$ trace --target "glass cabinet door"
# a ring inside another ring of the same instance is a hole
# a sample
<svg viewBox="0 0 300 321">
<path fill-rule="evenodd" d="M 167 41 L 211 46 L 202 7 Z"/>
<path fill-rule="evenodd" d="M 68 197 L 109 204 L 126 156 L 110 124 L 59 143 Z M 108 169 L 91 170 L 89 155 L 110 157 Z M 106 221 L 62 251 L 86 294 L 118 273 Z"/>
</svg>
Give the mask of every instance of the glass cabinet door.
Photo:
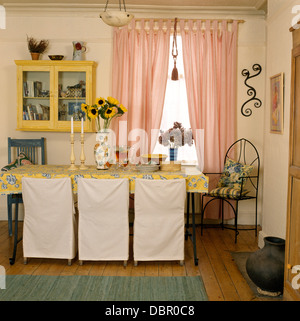
<svg viewBox="0 0 300 321">
<path fill-rule="evenodd" d="M 50 121 L 50 71 L 23 71 L 23 93 L 22 97 L 23 103 L 23 121 Z"/>
<path fill-rule="evenodd" d="M 91 105 L 94 98 L 95 90 L 95 73 L 96 63 L 92 61 L 78 61 L 16 60 L 17 70 L 17 129 L 29 131 L 50 131 L 69 132 L 71 129 L 71 119 L 73 116 L 73 126 L 74 132 L 80 132 L 82 129 L 81 119 L 83 119 L 83 130 L 86 132 L 94 132 L 94 124 L 88 120 L 85 114 L 81 109 L 82 102 Z"/>
<path fill-rule="evenodd" d="M 59 122 L 66 121 L 70 121 L 72 116 L 75 122 L 80 121 L 83 116 L 85 121 L 85 113 L 81 109 L 81 104 L 86 102 L 86 71 L 58 71 L 58 111 L 57 118 Z"/>
</svg>

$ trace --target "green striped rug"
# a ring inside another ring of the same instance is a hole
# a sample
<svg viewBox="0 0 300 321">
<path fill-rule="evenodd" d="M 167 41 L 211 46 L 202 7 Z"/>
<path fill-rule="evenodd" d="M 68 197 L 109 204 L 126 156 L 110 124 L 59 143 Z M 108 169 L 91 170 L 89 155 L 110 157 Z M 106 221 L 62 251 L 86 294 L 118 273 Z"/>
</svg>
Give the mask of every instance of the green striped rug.
<svg viewBox="0 0 300 321">
<path fill-rule="evenodd" d="M 208 299 L 201 277 L 139 277 L 105 276 L 53 276 L 31 275 L 8 275 L 6 278 L 6 289 L 0 289 L 0 301 L 207 301 Z"/>
</svg>

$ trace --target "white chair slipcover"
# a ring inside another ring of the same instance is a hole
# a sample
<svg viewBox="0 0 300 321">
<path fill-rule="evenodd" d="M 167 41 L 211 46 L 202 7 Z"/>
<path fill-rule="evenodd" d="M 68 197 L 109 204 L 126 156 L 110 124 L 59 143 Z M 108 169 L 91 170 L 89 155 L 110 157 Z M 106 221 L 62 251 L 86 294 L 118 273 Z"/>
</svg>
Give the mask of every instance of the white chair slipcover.
<svg viewBox="0 0 300 321">
<path fill-rule="evenodd" d="M 39 258 L 45 258 L 68 259 L 68 264 L 75 257 L 77 248 L 76 243 L 76 224 L 73 199 L 72 187 L 70 178 L 65 178 L 49 179 L 24 177 L 22 180 L 22 192 L 24 204 L 24 209 L 23 248 L 23 252 L 26 264 L 26 259 L 30 257 Z"/>
<path fill-rule="evenodd" d="M 137 261 L 174 260 L 184 261 L 184 215 L 186 192 L 186 179 L 159 180 L 135 179 L 135 209 L 134 230 L 133 249 L 135 265 L 137 264 Z"/>
<path fill-rule="evenodd" d="M 78 178 L 78 206 L 79 214 L 78 237 L 78 252 L 80 264 L 85 260 L 109 261 L 114 260 L 122 260 L 126 265 L 129 255 L 129 183 L 128 179 L 100 179 Z"/>
</svg>

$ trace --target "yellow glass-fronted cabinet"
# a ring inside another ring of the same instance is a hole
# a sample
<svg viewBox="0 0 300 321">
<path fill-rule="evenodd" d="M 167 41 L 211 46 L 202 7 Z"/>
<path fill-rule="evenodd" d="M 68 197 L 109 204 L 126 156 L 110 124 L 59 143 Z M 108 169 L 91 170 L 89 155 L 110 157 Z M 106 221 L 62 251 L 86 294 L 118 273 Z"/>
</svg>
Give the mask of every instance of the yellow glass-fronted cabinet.
<svg viewBox="0 0 300 321">
<path fill-rule="evenodd" d="M 86 117 L 81 108 L 81 103 L 93 104 L 95 97 L 95 75 L 96 63 L 92 61 L 77 61 L 17 60 L 15 62 L 17 66 L 17 104 L 18 108 L 17 129 L 27 131 L 58 131 L 67 132 L 71 130 L 71 117 L 73 117 L 74 132 L 79 132 L 81 129 L 81 116 L 84 120 L 84 132 L 94 132 L 93 124 Z"/>
</svg>

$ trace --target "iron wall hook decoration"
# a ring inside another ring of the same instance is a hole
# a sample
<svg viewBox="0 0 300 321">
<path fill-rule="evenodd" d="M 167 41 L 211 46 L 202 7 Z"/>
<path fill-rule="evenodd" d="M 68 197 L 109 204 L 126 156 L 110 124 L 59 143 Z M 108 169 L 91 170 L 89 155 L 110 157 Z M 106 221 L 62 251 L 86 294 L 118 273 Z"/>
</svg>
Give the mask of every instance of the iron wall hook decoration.
<svg viewBox="0 0 300 321">
<path fill-rule="evenodd" d="M 262 104 L 261 100 L 256 97 L 256 91 L 253 87 L 248 84 L 247 83 L 248 80 L 259 75 L 261 73 L 262 69 L 262 67 L 258 64 L 254 64 L 252 67 L 253 71 L 254 71 L 257 73 L 251 76 L 250 77 L 250 73 L 247 69 L 243 69 L 242 71 L 242 75 L 246 77 L 245 82 L 244 80 L 245 85 L 249 88 L 247 91 L 248 96 L 252 96 L 251 95 L 253 96 L 243 104 L 241 108 L 241 112 L 243 116 L 247 117 L 251 116 L 252 112 L 252 111 L 249 107 L 245 108 L 246 104 L 252 101 L 256 101 L 254 103 L 254 107 L 258 108 L 262 106 Z"/>
</svg>

